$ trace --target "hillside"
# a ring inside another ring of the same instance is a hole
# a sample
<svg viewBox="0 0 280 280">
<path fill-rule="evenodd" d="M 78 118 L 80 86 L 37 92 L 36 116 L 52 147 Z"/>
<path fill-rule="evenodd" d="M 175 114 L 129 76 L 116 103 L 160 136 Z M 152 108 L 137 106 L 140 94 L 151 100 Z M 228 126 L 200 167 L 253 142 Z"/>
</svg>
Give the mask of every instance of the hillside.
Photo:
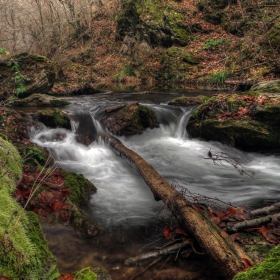
<svg viewBox="0 0 280 280">
<path fill-rule="evenodd" d="M 1 21 L 2 31 L 0 39 L 0 46 L 7 49 L 13 54 L 24 51 L 37 52 L 50 58 L 55 64 L 59 83 L 54 90 L 67 90 L 71 87 L 79 88 L 85 84 L 92 84 L 98 88 L 118 88 L 127 87 L 135 90 L 138 86 L 150 88 L 155 86 L 176 88 L 197 85 L 221 87 L 225 80 L 244 81 L 251 83 L 276 78 L 280 76 L 280 61 L 279 57 L 280 47 L 280 3 L 274 0 L 137 0 L 85 1 L 82 7 L 82 1 L 70 1 L 48 0 L 38 6 L 32 4 L 29 8 L 25 5 L 25 14 L 33 8 L 33 13 L 38 15 L 37 26 L 28 25 L 29 30 L 36 33 L 31 44 L 30 34 L 23 26 L 14 38 L 18 43 L 14 46 L 8 21 Z M 53 21 L 47 20 L 53 11 Z M 66 20 L 62 25 L 63 11 Z M 60 18 L 60 25 L 58 30 L 56 24 Z M 4 12 L 5 3 L 0 11 Z"/>
</svg>

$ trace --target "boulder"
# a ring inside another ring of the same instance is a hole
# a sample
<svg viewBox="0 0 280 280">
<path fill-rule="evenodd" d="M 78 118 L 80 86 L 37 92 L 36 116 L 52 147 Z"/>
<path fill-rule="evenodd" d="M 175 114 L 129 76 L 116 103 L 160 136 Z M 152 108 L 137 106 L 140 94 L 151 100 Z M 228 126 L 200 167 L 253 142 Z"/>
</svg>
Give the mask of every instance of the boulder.
<svg viewBox="0 0 280 280">
<path fill-rule="evenodd" d="M 279 80 L 275 80 L 260 82 L 254 85 L 249 89 L 252 91 L 266 93 L 279 93 L 280 95 L 280 80 L 278 79 Z"/>
<path fill-rule="evenodd" d="M 168 102 L 168 105 L 179 106 L 189 106 L 202 104 L 204 101 L 208 99 L 208 97 L 201 95 L 194 97 L 185 97 L 187 96 L 178 97 Z"/>
<path fill-rule="evenodd" d="M 55 258 L 49 250 L 48 245 L 41 228 L 36 214 L 32 212 L 24 211 L 18 202 L 16 202 L 12 196 L 22 176 L 22 161 L 16 148 L 10 143 L 0 137 L 0 158 L 1 170 L 0 183 L 1 187 L 0 192 L 0 235 L 1 245 L 0 243 L 1 259 L 0 266 L 1 276 L 7 276 L 14 279 L 19 279 L 19 275 L 24 275 L 25 279 L 57 279 L 59 276 Z M 17 220 L 20 214 L 21 218 Z"/>
<path fill-rule="evenodd" d="M 44 124 L 49 127 L 56 128 L 56 127 L 60 127 L 68 129 L 72 128 L 71 127 L 70 119 L 69 119 L 67 114 L 58 109 L 55 109 L 51 110 L 41 110 L 37 112 L 37 119 Z"/>
<path fill-rule="evenodd" d="M 15 100 L 13 103 L 14 106 L 27 107 L 38 106 L 38 107 L 42 106 L 47 107 L 59 107 L 64 106 L 70 104 L 68 101 L 62 100 L 56 97 L 51 96 L 46 94 L 35 93 L 25 98 Z"/>
<path fill-rule="evenodd" d="M 229 95 L 222 94 L 211 98 L 198 107 L 193 113 L 187 125 L 187 131 L 191 137 L 200 137 L 207 140 L 217 140 L 244 150 L 255 151 L 262 151 L 267 150 L 274 151 L 278 151 L 280 146 L 280 126 L 278 121 L 280 112 L 280 98 L 271 98 L 267 96 L 263 96 L 259 94 Z"/>
<path fill-rule="evenodd" d="M 16 75 L 21 75 L 23 78 L 23 89 L 17 94 L 19 98 L 25 97 L 38 92 L 42 93 L 46 93 L 51 90 L 54 83 L 55 77 L 55 73 L 54 68 L 52 64 L 46 57 L 39 55 L 26 53 L 22 53 L 4 61 L 0 61 L 0 74 L 2 81 L 3 79 L 2 85 L 5 89 L 5 91 L 14 93 L 19 85 L 16 81 Z"/>
<path fill-rule="evenodd" d="M 114 110 L 110 112 L 106 122 L 106 126 L 109 131 L 115 135 L 120 135 L 128 136 L 142 133 L 147 127 L 152 129 L 159 126 L 157 119 L 154 113 L 151 109 L 146 106 L 140 105 L 134 103 L 132 104 L 128 104 L 124 107 L 120 107 L 120 109 Z"/>
<path fill-rule="evenodd" d="M 117 19 L 117 28 L 118 38 L 123 41 L 127 36 L 132 37 L 132 34 L 139 42 L 145 41 L 154 46 L 158 45 L 166 47 L 169 47 L 173 45 L 185 46 L 189 43 L 191 35 L 191 31 L 185 23 L 185 15 L 177 9 L 176 10 L 166 3 L 159 0 L 146 0 L 142 1 L 138 0 L 131 0 L 124 3 L 122 10 Z"/>
</svg>

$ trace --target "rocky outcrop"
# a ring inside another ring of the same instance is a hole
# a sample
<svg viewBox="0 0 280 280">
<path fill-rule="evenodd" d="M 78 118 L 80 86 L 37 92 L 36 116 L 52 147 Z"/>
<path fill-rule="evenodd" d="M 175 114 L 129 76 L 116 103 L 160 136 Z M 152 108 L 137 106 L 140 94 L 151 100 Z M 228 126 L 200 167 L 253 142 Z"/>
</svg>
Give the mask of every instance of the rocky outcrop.
<svg viewBox="0 0 280 280">
<path fill-rule="evenodd" d="M 69 102 L 60 99 L 56 97 L 51 96 L 46 94 L 35 93 L 23 99 L 18 99 L 13 102 L 13 106 L 26 107 L 30 107 L 34 106 L 41 107 L 59 107 L 64 106 L 69 104 Z"/>
<path fill-rule="evenodd" d="M 265 96 L 256 94 L 232 95 L 220 95 L 211 98 L 196 109 L 190 118 L 187 128 L 189 135 L 193 137 L 200 137 L 207 140 L 216 140 L 245 150 L 256 151 L 271 150 L 279 151 L 280 143 L 280 127 L 278 122 L 280 111 L 280 98 Z"/>
<path fill-rule="evenodd" d="M 156 117 L 154 113 L 151 109 L 146 106 L 141 105 L 133 103 L 134 104 L 128 104 L 118 108 L 111 111 L 107 109 L 109 115 L 106 122 L 106 127 L 112 134 L 122 136 L 120 135 L 128 136 L 142 133 L 145 129 L 149 128 L 153 129 L 159 125 Z"/>
<path fill-rule="evenodd" d="M 46 93 L 51 90 L 54 83 L 55 77 L 55 72 L 52 64 L 46 57 L 39 55 L 26 53 L 22 53 L 4 61 L 0 61 L 0 76 L 3 81 L 2 86 L 8 94 L 15 92 L 19 85 L 16 76 L 21 76 L 23 80 L 19 83 L 22 85 L 22 90 L 18 93 L 18 97 L 25 97 L 30 95 L 34 93 Z"/>
<path fill-rule="evenodd" d="M 159 45 L 167 47 L 174 45 L 184 46 L 188 44 L 191 34 L 191 29 L 184 23 L 185 17 L 180 10 L 169 9 L 168 5 L 163 3 L 162 1 L 157 0 L 131 1 L 132 0 L 124 2 L 121 14 L 118 16 L 117 21 L 118 37 L 122 40 L 127 39 L 126 35 L 137 38 L 139 42 L 145 41 L 152 45 Z"/>
</svg>

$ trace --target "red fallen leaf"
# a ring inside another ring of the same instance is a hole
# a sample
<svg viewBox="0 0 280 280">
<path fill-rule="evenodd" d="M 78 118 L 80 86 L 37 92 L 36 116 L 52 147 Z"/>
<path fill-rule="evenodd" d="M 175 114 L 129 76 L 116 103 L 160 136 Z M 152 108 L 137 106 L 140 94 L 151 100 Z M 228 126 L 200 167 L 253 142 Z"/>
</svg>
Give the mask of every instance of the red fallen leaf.
<svg viewBox="0 0 280 280">
<path fill-rule="evenodd" d="M 174 233 L 176 234 L 185 235 L 183 236 L 188 236 L 188 235 L 182 228 L 178 228 L 176 229 L 175 229 Z"/>
<path fill-rule="evenodd" d="M 54 212 L 56 212 L 60 211 L 63 207 L 63 203 L 59 201 L 55 201 L 53 204 L 53 207 L 52 208 Z"/>
<path fill-rule="evenodd" d="M 239 236 L 239 233 L 234 233 L 236 234 L 231 234 L 230 237 L 234 242 Z"/>
<path fill-rule="evenodd" d="M 196 206 L 192 204 L 193 205 L 191 205 L 193 209 L 198 210 L 196 211 L 201 212 L 204 210 L 202 208 L 198 207 L 196 207 Z"/>
<path fill-rule="evenodd" d="M 242 262 L 244 265 L 245 266 L 243 270 L 242 271 L 244 272 L 253 266 L 253 265 L 249 259 L 245 258 L 241 258 Z"/>
<path fill-rule="evenodd" d="M 75 279 L 75 275 L 69 274 L 71 273 L 67 273 L 65 274 L 61 274 L 58 279 L 59 280 L 74 280 Z"/>
<path fill-rule="evenodd" d="M 11 278 L 8 278 L 4 276 L 0 276 L 0 280 L 11 280 Z"/>
<path fill-rule="evenodd" d="M 268 242 L 276 244 L 279 244 L 279 240 L 274 236 L 273 235 L 273 230 L 266 227 L 267 226 L 261 226 L 263 227 L 253 228 L 248 228 L 245 230 L 249 231 L 253 230 L 257 230 L 261 232 L 263 236 Z"/>
<path fill-rule="evenodd" d="M 223 230 L 220 234 L 223 238 L 227 238 L 228 236 L 228 234 L 224 231 Z"/>
<path fill-rule="evenodd" d="M 211 221 L 217 225 L 219 225 L 221 221 L 220 218 L 213 216 L 215 217 L 211 217 Z"/>
<path fill-rule="evenodd" d="M 266 102 L 267 98 L 264 96 L 262 97 L 260 97 L 257 101 L 259 104 L 264 105 Z"/>
<path fill-rule="evenodd" d="M 169 239 L 173 238 L 174 234 L 173 229 L 170 225 L 166 225 L 164 228 L 163 233 L 165 237 L 165 238 Z"/>
<path fill-rule="evenodd" d="M 62 208 L 62 209 L 66 210 L 70 210 L 74 207 L 73 206 L 72 204 L 68 202 L 64 202 Z"/>
<path fill-rule="evenodd" d="M 69 220 L 69 216 L 65 210 L 61 210 L 60 213 L 60 215 L 63 220 L 63 221 L 67 222 Z"/>
<path fill-rule="evenodd" d="M 43 209 L 41 209 L 39 210 L 39 214 L 44 217 L 46 217 L 53 211 L 51 209 L 47 208 Z"/>
<path fill-rule="evenodd" d="M 29 172 L 30 170 L 30 166 L 29 165 L 25 165 L 23 168 L 24 173 L 25 172 Z"/>
</svg>

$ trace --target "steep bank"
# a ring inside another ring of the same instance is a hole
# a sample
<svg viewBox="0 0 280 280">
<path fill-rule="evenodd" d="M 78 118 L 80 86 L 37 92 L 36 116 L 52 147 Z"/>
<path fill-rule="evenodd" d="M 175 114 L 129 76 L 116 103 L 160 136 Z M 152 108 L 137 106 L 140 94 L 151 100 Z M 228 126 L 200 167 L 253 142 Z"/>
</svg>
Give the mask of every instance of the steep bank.
<svg viewBox="0 0 280 280">
<path fill-rule="evenodd" d="M 62 79 L 67 79 L 74 84 L 85 83 L 93 83 L 98 87 L 120 87 L 124 85 L 133 88 L 160 86 L 171 87 L 187 86 L 191 84 L 209 85 L 222 88 L 226 79 L 233 88 L 241 81 L 248 81 L 252 82 L 274 78 L 279 76 L 279 22 L 278 17 L 280 4 L 276 1 L 219 1 L 215 0 L 207 1 L 184 0 L 178 1 L 168 0 L 136 1 L 111 1 L 100 10 L 96 11 L 93 23 L 96 28 L 96 33 L 82 43 L 76 43 L 72 48 L 67 50 L 64 57 L 69 59 L 67 64 L 61 67 Z"/>
</svg>

